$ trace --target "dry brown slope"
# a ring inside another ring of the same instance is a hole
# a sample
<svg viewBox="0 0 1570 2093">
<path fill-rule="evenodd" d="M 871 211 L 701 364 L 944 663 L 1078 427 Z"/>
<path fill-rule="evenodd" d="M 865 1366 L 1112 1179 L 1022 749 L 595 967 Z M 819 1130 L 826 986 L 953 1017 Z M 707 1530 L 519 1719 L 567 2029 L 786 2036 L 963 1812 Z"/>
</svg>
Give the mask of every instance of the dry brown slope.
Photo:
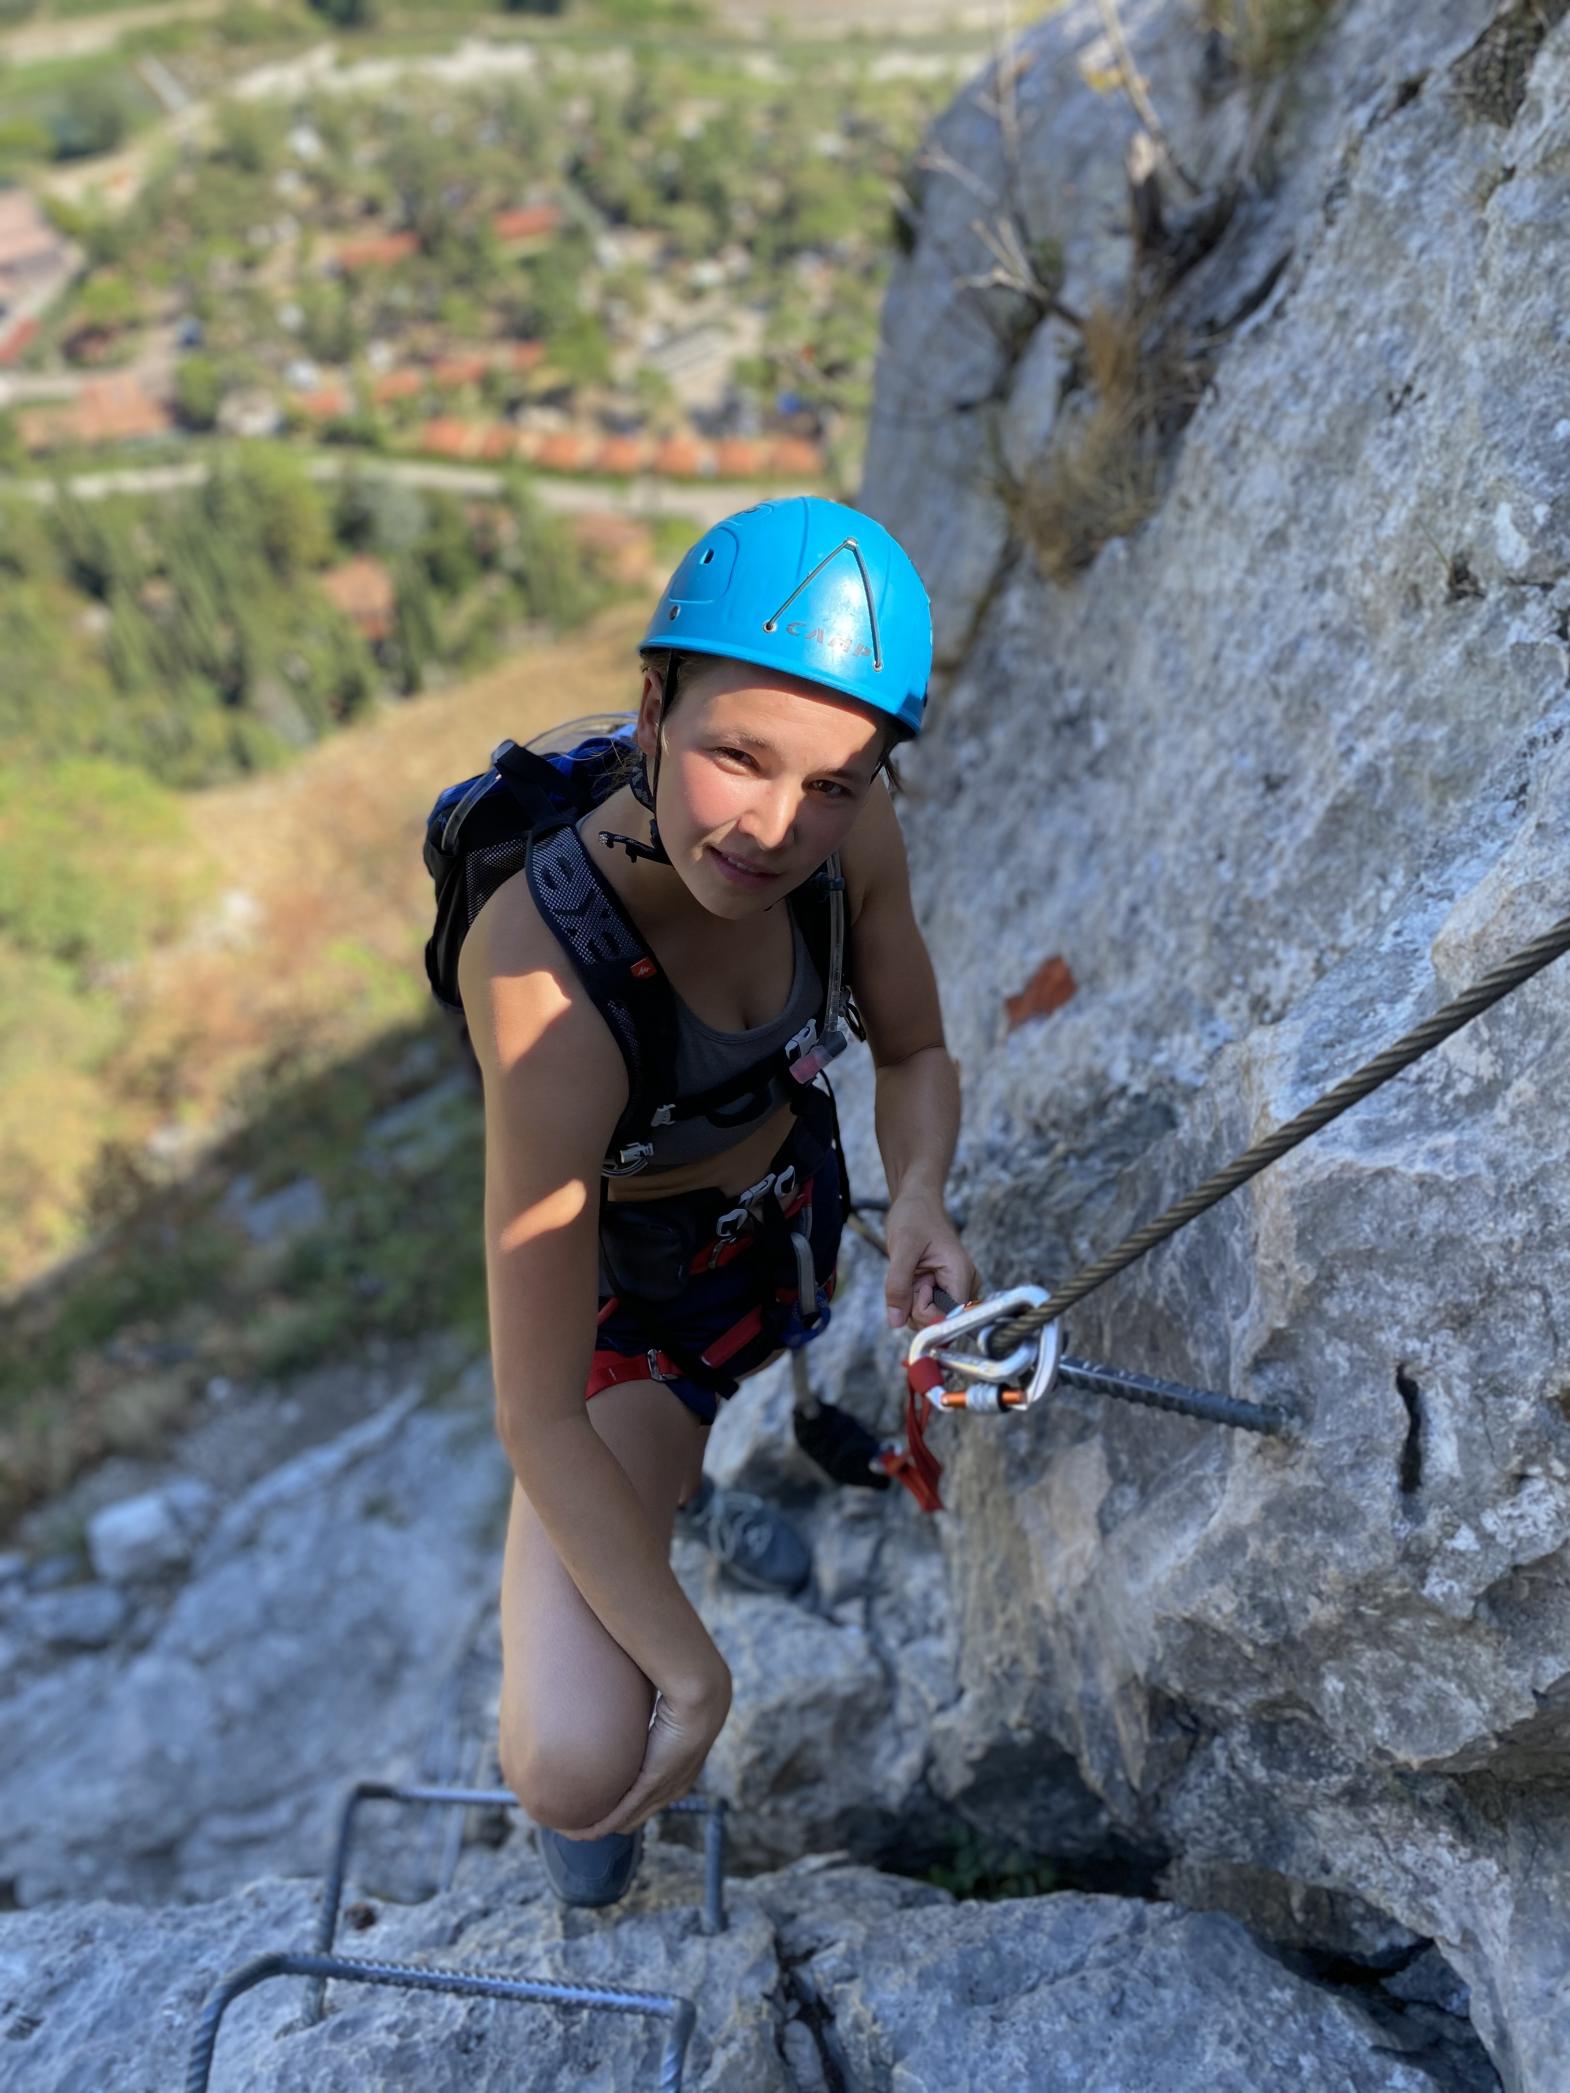
<svg viewBox="0 0 1570 2093">
<path fill-rule="evenodd" d="M 200 793 L 188 802 L 193 844 L 225 868 L 224 887 L 245 897 L 246 928 L 228 942 L 216 935 L 222 901 L 186 942 L 151 956 L 133 979 L 138 1062 L 173 1056 L 182 1073 L 181 1114 L 187 1126 L 219 1119 L 250 1073 L 284 1043 L 296 1043 L 313 1059 L 356 1050 L 392 1021 L 416 1016 L 429 1005 L 421 957 L 432 914 L 432 888 L 421 859 L 425 816 L 442 786 L 485 769 L 492 747 L 506 735 L 521 741 L 564 717 L 631 706 L 636 698 L 635 655 L 642 611 L 618 607 L 575 636 L 520 652 L 470 682 L 411 701 L 383 704 L 372 716 L 307 752 L 286 771 Z"/>
</svg>

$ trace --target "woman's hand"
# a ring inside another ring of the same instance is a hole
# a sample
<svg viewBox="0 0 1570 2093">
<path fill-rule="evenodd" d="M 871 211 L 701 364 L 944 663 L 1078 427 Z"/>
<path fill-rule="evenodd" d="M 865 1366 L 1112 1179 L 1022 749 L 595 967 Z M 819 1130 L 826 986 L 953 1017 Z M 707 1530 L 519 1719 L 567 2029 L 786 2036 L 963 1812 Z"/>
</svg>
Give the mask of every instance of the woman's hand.
<svg viewBox="0 0 1570 2093">
<path fill-rule="evenodd" d="M 693 1688 L 659 1693 L 647 1737 L 643 1763 L 633 1785 L 609 1813 L 590 1827 L 565 1834 L 582 1840 L 629 1832 L 691 1790 L 728 1716 L 732 1691 L 729 1670 L 722 1668 L 721 1674 Z"/>
<path fill-rule="evenodd" d="M 890 1328 L 912 1323 L 918 1328 L 942 1320 L 943 1312 L 933 1304 L 934 1287 L 941 1287 L 958 1303 L 968 1302 L 981 1290 L 978 1272 L 938 1197 L 919 1190 L 897 1195 L 888 1209 L 886 1228 L 889 1260 L 885 1283 L 885 1294 Z"/>
</svg>

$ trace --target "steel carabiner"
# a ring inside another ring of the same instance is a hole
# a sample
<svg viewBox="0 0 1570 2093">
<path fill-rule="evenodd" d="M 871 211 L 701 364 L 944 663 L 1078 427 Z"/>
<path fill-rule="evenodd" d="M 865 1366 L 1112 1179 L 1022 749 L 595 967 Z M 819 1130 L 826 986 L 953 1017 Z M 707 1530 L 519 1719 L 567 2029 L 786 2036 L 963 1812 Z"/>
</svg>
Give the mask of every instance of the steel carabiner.
<svg viewBox="0 0 1570 2093">
<path fill-rule="evenodd" d="M 925 1358 L 961 1376 L 971 1386 L 958 1390 L 929 1388 L 929 1398 L 944 1408 L 964 1408 L 979 1414 L 998 1414 L 1005 1409 L 1028 1408 L 1046 1396 L 1056 1382 L 1062 1350 L 1061 1322 L 1044 1326 L 1001 1361 L 974 1352 L 947 1350 L 953 1343 L 1028 1309 L 1042 1306 L 1050 1297 L 1046 1290 L 1026 1283 L 1004 1292 L 953 1309 L 941 1322 L 924 1327 L 913 1337 L 907 1355 L 907 1372 Z"/>
</svg>

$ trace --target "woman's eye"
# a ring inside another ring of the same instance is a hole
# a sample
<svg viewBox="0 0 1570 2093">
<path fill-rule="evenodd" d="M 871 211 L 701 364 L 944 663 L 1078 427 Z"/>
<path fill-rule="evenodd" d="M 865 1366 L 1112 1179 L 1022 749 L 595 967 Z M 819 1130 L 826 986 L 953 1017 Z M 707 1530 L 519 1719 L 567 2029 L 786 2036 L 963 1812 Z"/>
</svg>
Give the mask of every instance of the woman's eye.
<svg viewBox="0 0 1570 2093">
<path fill-rule="evenodd" d="M 733 760 L 749 765 L 752 760 L 748 752 L 737 748 L 726 746 L 717 746 L 713 752 L 720 758 Z M 853 796 L 848 789 L 833 781 L 826 780 L 821 782 L 824 791 L 835 798 L 845 798 Z"/>
</svg>

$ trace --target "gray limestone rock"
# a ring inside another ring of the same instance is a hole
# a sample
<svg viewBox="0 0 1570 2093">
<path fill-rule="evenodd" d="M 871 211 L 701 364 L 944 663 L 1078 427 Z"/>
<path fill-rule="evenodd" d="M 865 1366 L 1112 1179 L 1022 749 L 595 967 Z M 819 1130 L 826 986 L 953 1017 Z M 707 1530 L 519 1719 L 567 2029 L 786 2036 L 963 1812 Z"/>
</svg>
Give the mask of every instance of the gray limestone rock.
<svg viewBox="0 0 1570 2093">
<path fill-rule="evenodd" d="M 610 1911 L 565 1911 L 550 1894 L 530 1841 L 518 1836 L 497 1853 L 469 1848 L 450 1887 L 424 1903 L 398 1907 L 351 1891 L 335 1952 L 365 1962 L 490 1973 L 688 1998 L 697 2010 L 683 2084 L 694 2093 L 879 2093 L 895 2087 L 1020 2088 L 1073 2084 L 1093 2093 L 1145 2093 L 1154 2084 L 1209 2093 L 1319 2093 L 1330 2084 L 1363 2093 L 1462 2093 L 1429 2024 L 1319 1988 L 1267 1958 L 1234 1921 L 1111 1898 L 1071 1896 L 957 1905 L 942 1891 L 820 1857 L 728 1886 L 728 1927 L 710 1936 L 700 1927 L 701 1861 L 654 1835 L 629 1895 Z M 13 2093 L 160 2093 L 183 2080 L 199 2013 L 221 1979 L 269 1952 L 305 1948 L 315 1937 L 318 1889 L 307 1882 L 258 1881 L 215 1902 L 154 1910 L 98 1902 L 0 1915 L 0 2021 Z M 424 2093 L 557 2093 L 565 2087 L 625 2093 L 656 2085 L 663 2024 L 651 2016 L 579 2005 L 482 2000 L 333 1981 L 320 2023 L 306 2022 L 307 1980 L 275 1976 L 229 2006 L 214 2047 L 211 2093 L 362 2093 L 367 2086 L 419 2085 Z"/>
<path fill-rule="evenodd" d="M 213 1491 L 196 1477 L 181 1477 L 156 1490 L 142 1493 L 105 1507 L 92 1518 L 87 1527 L 87 1551 L 98 1576 L 111 1583 L 129 1583 L 184 1564 L 217 1511 Z"/>
<path fill-rule="evenodd" d="M 1025 446 L 1056 442 L 1054 349 L 982 341 L 945 255 L 976 208 L 956 176 L 930 176 L 914 253 L 897 278 L 864 501 L 893 524 L 932 578 L 948 676 L 906 770 L 905 836 L 967 1102 L 954 1194 L 987 1281 L 1066 1278 L 1562 916 L 1570 806 L 1570 416 L 1563 286 L 1570 277 L 1570 18 L 1478 0 L 1346 0 L 1288 79 L 1267 146 L 1216 243 L 1167 293 L 1170 316 L 1210 332 L 1211 382 L 1168 448 L 1154 511 L 1065 584 L 1047 582 L 979 486 L 978 392 Z M 1174 1857 L 1262 1926 L 1311 1891 L 1350 1951 L 1373 1920 L 1438 1944 L 1511 2093 L 1555 2093 L 1570 2081 L 1570 1823 L 1562 1798 L 1570 1719 L 1570 1415 L 1559 1323 L 1570 1280 L 1563 1186 L 1570 1157 L 1570 963 L 1561 961 L 1070 1314 L 1068 1350 L 1287 1406 L 1298 1434 L 1265 1441 L 1067 1391 L 1033 1418 L 940 1423 L 959 1699 L 934 1718 L 932 1781 L 957 1803 L 998 1753 L 1037 1753 L 1044 1783 L 1068 1755 L 1125 1836 Z M 1068 282 L 1116 278 L 1117 179 L 1132 114 L 1085 80 L 1102 9 L 1076 0 L 1028 33 L 1018 127 L 1023 193 L 1069 255 Z M 1133 52 L 1181 157 L 1210 181 L 1238 135 L 1183 84 L 1198 45 L 1186 7 L 1124 0 Z M 973 91 L 939 126 L 948 150 L 998 189 L 1007 141 Z M 900 343 L 921 343 L 932 420 L 901 439 Z M 1475 84 L 1497 17 L 1522 29 L 1507 95 Z M 1008 1006 L 1051 963 L 1069 990 L 1048 1016 Z"/>
<path fill-rule="evenodd" d="M 320 1868 L 341 1792 L 352 1776 L 402 1771 L 429 1726 L 439 1690 L 494 1595 L 509 1474 L 493 1436 L 488 1402 L 434 1410 L 417 1384 L 378 1413 L 262 1477 L 221 1512 L 174 1591 L 145 1618 L 135 1639 L 53 1655 L 36 1644 L 17 1651 L 0 1712 L 0 1874 L 21 1906 L 86 1895 L 143 1898 L 218 1895 L 264 1867 L 283 1873 Z M 90 1591 L 70 1588 L 31 1598 L 29 1607 L 80 1605 Z"/>
<path fill-rule="evenodd" d="M 125 1624 L 128 1608 L 124 1596 L 110 1586 L 88 1584 L 35 1595 L 17 1617 L 16 1626 L 25 1634 L 57 1648 L 99 1648 L 113 1642 Z"/>
</svg>

